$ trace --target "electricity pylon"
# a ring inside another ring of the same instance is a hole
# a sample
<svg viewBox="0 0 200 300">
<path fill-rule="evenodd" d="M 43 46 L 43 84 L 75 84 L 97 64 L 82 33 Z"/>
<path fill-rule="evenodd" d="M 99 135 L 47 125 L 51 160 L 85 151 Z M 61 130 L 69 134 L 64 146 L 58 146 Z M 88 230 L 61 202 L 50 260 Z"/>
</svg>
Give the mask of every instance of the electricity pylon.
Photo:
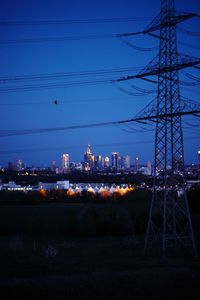
<svg viewBox="0 0 200 300">
<path fill-rule="evenodd" d="M 200 59 L 186 55 L 179 54 L 177 50 L 176 25 L 179 23 L 197 15 L 194 14 L 188 14 L 175 11 L 174 0 L 161 0 L 161 12 L 143 32 L 159 38 L 160 42 L 159 47 L 159 55 L 150 62 L 139 74 L 122 78 L 117 81 L 139 78 L 155 82 L 145 77 L 150 76 L 157 76 L 158 89 L 157 94 L 157 102 L 155 106 L 151 104 L 144 109 L 137 117 L 152 121 L 151 115 L 158 116 L 153 120 L 156 122 L 155 145 L 154 170 L 154 181 L 153 192 L 146 234 L 144 251 L 145 255 L 154 254 L 166 256 L 170 255 L 179 254 L 185 250 L 189 253 L 196 255 L 196 250 L 195 243 L 186 193 L 186 183 L 185 179 L 183 142 L 182 123 L 181 119 L 184 111 L 189 114 L 195 109 L 191 107 L 189 102 L 184 104 L 180 96 L 179 83 L 179 70 L 188 67 L 194 66 L 200 63 Z M 152 33 L 152 31 L 161 30 L 159 35 Z"/>
<path fill-rule="evenodd" d="M 178 251 L 185 249 L 196 255 L 196 249 L 185 187 L 184 162 L 183 138 L 181 116 L 175 116 L 167 117 L 157 119 L 156 124 L 154 168 L 154 181 L 153 194 L 146 234 L 144 251 L 146 255 L 152 251 L 161 252 L 163 256 L 174 254 Z M 174 0 L 161 0 L 160 24 L 167 24 L 160 27 L 159 64 L 160 69 L 167 68 L 164 72 L 158 75 L 157 115 L 168 114 L 172 114 L 181 111 L 181 102 L 179 86 L 179 77 L 178 70 L 179 60 L 183 61 L 184 57 L 179 55 L 177 49 L 176 28 L 176 24 L 183 20 L 184 16 L 177 15 L 175 11 Z"/>
</svg>

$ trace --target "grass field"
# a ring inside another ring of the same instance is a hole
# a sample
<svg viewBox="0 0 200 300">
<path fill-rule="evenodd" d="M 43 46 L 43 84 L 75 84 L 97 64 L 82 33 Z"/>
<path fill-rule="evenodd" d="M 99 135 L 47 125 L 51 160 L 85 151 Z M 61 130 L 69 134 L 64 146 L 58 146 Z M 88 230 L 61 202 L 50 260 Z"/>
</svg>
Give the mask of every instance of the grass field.
<svg viewBox="0 0 200 300">
<path fill-rule="evenodd" d="M 148 259 L 143 257 L 143 236 L 138 237 L 130 236 L 113 236 L 50 240 L 49 238 L 36 239 L 24 238 L 17 236 L 1 238 L 0 281 L 0 293 L 1 299 L 32 299 L 118 299 L 197 299 L 200 294 L 199 290 L 200 274 L 200 260 L 176 258 L 166 259 Z"/>
<path fill-rule="evenodd" d="M 137 198 L 130 202 L 124 203 L 115 203 L 59 204 L 51 203 L 36 205 L 0 205 L 0 224 L 1 228 L 0 243 L 0 299 L 54 299 L 99 299 L 104 300 L 117 299 L 199 299 L 200 295 L 199 287 L 200 279 L 200 263 L 198 259 L 178 257 L 165 259 L 143 258 L 144 234 L 149 204 L 149 198 Z M 193 213 L 192 217 L 196 227 L 195 235 L 199 253 L 200 247 L 199 213 Z"/>
</svg>

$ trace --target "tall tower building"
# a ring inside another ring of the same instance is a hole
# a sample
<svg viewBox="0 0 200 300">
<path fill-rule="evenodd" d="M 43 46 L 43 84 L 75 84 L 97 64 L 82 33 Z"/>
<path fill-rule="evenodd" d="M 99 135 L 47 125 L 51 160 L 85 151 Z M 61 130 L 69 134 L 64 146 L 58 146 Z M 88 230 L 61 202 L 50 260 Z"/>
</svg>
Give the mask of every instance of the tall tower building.
<svg viewBox="0 0 200 300">
<path fill-rule="evenodd" d="M 151 161 L 148 161 L 147 164 L 147 175 L 151 175 L 152 173 Z"/>
<path fill-rule="evenodd" d="M 121 165 L 122 169 L 127 170 L 131 169 L 130 168 L 130 156 L 128 155 L 124 156 L 122 156 L 121 159 Z"/>
<path fill-rule="evenodd" d="M 119 167 L 119 153 L 117 152 L 112 152 L 111 155 L 111 165 L 113 169 L 117 170 Z"/>
<path fill-rule="evenodd" d="M 22 159 L 18 159 L 16 163 L 16 168 L 18 171 L 23 170 L 25 166 L 24 167 L 24 163 Z"/>
<path fill-rule="evenodd" d="M 11 170 L 12 171 L 16 169 L 16 167 L 14 163 L 10 161 L 8 163 L 8 170 Z"/>
<path fill-rule="evenodd" d="M 62 170 L 64 171 L 68 169 L 69 169 L 69 162 L 70 164 L 69 158 L 69 154 L 62 154 L 61 158 L 62 162 Z"/>
<path fill-rule="evenodd" d="M 98 170 L 101 170 L 103 166 L 103 157 L 101 155 L 97 155 L 99 156 L 96 156 L 95 161 L 95 165 Z"/>
<path fill-rule="evenodd" d="M 135 173 L 137 173 L 139 169 L 139 157 L 137 157 L 135 158 L 134 169 Z"/>
<path fill-rule="evenodd" d="M 110 160 L 108 156 L 106 156 L 103 161 L 103 167 L 105 168 L 109 168 L 110 164 Z"/>
<path fill-rule="evenodd" d="M 88 146 L 85 153 L 84 154 L 84 166 L 86 166 L 85 170 L 88 171 L 93 169 L 94 165 L 94 155 L 92 154 L 91 147 L 89 144 Z"/>
<path fill-rule="evenodd" d="M 51 171 L 54 172 L 56 171 L 56 162 L 57 161 L 53 160 L 51 162 Z"/>
</svg>

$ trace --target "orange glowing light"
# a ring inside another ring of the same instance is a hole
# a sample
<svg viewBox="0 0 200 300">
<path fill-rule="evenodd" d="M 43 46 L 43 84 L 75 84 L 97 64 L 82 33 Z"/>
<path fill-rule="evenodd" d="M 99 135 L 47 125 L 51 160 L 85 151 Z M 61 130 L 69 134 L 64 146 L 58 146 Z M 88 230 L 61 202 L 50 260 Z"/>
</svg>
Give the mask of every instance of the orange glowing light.
<svg viewBox="0 0 200 300">
<path fill-rule="evenodd" d="M 77 191 L 76 193 L 73 189 L 68 189 L 66 194 L 71 197 L 73 197 L 77 195 Z"/>
<path fill-rule="evenodd" d="M 46 198 L 47 196 L 47 191 L 43 189 L 40 189 L 39 192 L 42 197 Z"/>
<path fill-rule="evenodd" d="M 107 198 L 111 196 L 111 193 L 108 189 L 104 188 L 100 188 L 99 193 L 100 193 L 102 197 Z"/>
<path fill-rule="evenodd" d="M 91 187 L 90 186 L 87 190 L 87 192 L 89 192 L 95 194 L 95 190 Z"/>
<path fill-rule="evenodd" d="M 103 198 L 108 198 L 112 196 L 113 195 L 115 195 L 117 198 L 123 196 L 128 193 L 136 189 L 130 186 L 123 187 L 117 186 L 116 187 L 112 186 L 110 188 L 108 187 L 102 187 L 98 189 L 97 187 L 94 188 L 89 185 L 86 191 L 89 193 L 90 193 L 95 196 L 96 194 L 100 194 Z M 81 195 L 83 191 L 82 188 L 76 187 L 75 189 L 73 188 L 69 188 L 66 193 L 68 196 L 73 197 L 77 195 Z M 44 192 L 46 192 L 45 190 Z"/>
</svg>

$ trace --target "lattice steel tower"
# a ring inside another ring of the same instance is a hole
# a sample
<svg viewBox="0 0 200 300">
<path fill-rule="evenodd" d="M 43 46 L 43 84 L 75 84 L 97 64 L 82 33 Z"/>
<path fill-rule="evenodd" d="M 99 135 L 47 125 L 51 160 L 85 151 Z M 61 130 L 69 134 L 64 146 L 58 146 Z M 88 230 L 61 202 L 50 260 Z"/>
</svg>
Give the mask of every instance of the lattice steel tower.
<svg viewBox="0 0 200 300">
<path fill-rule="evenodd" d="M 181 115 L 176 115 L 176 113 L 181 111 L 181 104 L 179 86 L 179 70 L 180 60 L 182 64 L 186 56 L 181 57 L 177 50 L 176 24 L 184 20 L 184 14 L 179 14 L 175 11 L 174 0 L 161 0 L 161 12 L 158 18 L 154 20 L 146 32 L 150 31 L 149 29 L 158 27 L 160 30 L 160 39 L 158 63 L 158 83 L 157 106 L 156 111 L 157 115 L 163 115 L 163 117 L 156 119 L 155 149 L 154 168 L 154 182 L 153 193 L 146 235 L 145 242 L 145 256 L 154 252 L 167 256 L 184 250 L 185 249 L 191 253 L 196 254 L 195 244 L 185 188 L 184 165 L 183 136 L 182 132 Z M 186 60 L 189 62 L 189 56 Z"/>
</svg>

